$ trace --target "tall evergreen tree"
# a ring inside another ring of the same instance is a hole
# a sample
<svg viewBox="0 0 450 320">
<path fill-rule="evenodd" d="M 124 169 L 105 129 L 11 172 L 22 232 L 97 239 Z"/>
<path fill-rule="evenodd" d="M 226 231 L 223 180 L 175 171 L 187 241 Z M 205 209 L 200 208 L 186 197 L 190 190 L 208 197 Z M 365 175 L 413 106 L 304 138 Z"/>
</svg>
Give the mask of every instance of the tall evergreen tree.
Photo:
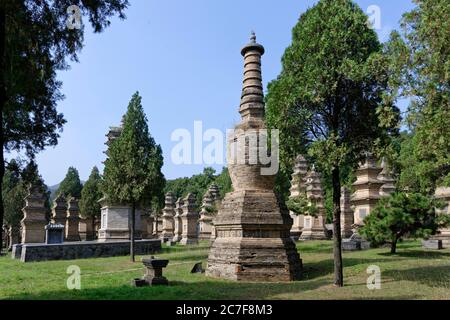
<svg viewBox="0 0 450 320">
<path fill-rule="evenodd" d="M 282 161 L 293 159 L 306 148 L 310 157 L 324 174 L 331 176 L 332 188 L 334 249 L 335 285 L 343 287 L 343 272 L 341 247 L 340 210 L 341 185 L 346 179 L 343 168 L 356 167 L 368 151 L 376 144 L 382 145 L 387 140 L 389 129 L 397 126 L 398 112 L 389 96 L 387 60 L 382 55 L 382 49 L 375 32 L 368 26 L 368 16 L 351 0 L 322 0 L 302 15 L 293 30 L 292 44 L 286 49 L 282 61 L 282 71 L 278 78 L 269 85 L 267 99 L 267 121 L 269 127 L 280 129 L 280 141 Z"/>
<path fill-rule="evenodd" d="M 80 28 L 68 28 L 67 22 L 74 22 L 70 15 L 77 19 L 78 14 L 87 16 L 95 32 L 100 32 L 110 25 L 110 17 L 117 15 L 124 19 L 123 11 L 128 7 L 128 0 L 85 1 L 81 0 L 16 0 L 14 1 L 0 1 L 0 76 L 0 183 L 2 183 L 5 170 L 5 161 L 4 154 L 13 151 L 25 151 L 30 158 L 47 146 L 56 145 L 60 130 L 65 122 L 63 115 L 56 110 L 56 104 L 63 96 L 60 91 L 61 82 L 56 79 L 57 70 L 68 69 L 67 58 L 78 61 L 77 54 L 83 46 L 84 26 L 81 22 Z M 3 199 L 0 192 L 0 225 L 4 214 Z M 69 7 L 74 5 L 80 10 L 68 13 Z M 2 229 L 0 229 L 0 249 L 2 246 Z"/>
<path fill-rule="evenodd" d="M 119 137 L 110 143 L 107 153 L 108 157 L 105 162 L 104 175 L 102 186 L 103 192 L 109 201 L 130 205 L 131 209 L 130 246 L 131 260 L 134 261 L 135 212 L 137 207 L 143 207 L 151 205 L 154 200 L 162 198 L 165 184 L 165 179 L 161 171 L 163 164 L 163 159 L 161 147 L 157 145 L 149 132 L 147 121 L 141 102 L 141 98 L 138 92 L 136 92 L 129 103 L 127 111 L 123 119 L 123 130 Z"/>
<path fill-rule="evenodd" d="M 18 166 L 15 160 L 11 160 L 6 170 L 5 174 L 3 178 L 2 191 L 4 202 L 5 212 L 4 221 L 5 225 L 9 226 L 18 227 L 23 216 L 22 209 L 24 205 L 24 198 L 26 195 L 26 190 L 18 170 Z"/>
<path fill-rule="evenodd" d="M 432 194 L 437 186 L 443 185 L 450 186 L 450 127 L 449 123 L 450 115 L 450 5 L 448 0 L 414 0 L 416 7 L 411 11 L 403 15 L 400 32 L 392 32 L 389 44 L 389 52 L 401 96 L 411 98 L 411 103 L 409 108 L 408 123 L 413 134 L 411 140 L 406 147 L 410 150 L 408 165 L 410 170 L 406 170 L 401 180 L 406 181 L 415 176 L 411 181 L 416 181 L 417 185 L 411 185 L 409 189 L 416 189 L 423 193 Z"/>
<path fill-rule="evenodd" d="M 57 191 L 56 194 L 63 194 L 66 198 L 70 196 L 75 198 L 80 199 L 83 186 L 80 179 L 79 174 L 77 169 L 73 167 L 69 167 L 69 168 L 65 177 L 62 182 L 61 182 Z"/>
<path fill-rule="evenodd" d="M 81 198 L 79 204 L 81 215 L 86 218 L 92 218 L 93 227 L 95 224 L 95 220 L 100 218 L 101 210 L 101 206 L 99 202 L 102 196 L 100 187 L 101 183 L 101 177 L 98 168 L 95 166 L 92 170 L 90 175 L 88 179 L 84 185 L 81 194 Z"/>
</svg>

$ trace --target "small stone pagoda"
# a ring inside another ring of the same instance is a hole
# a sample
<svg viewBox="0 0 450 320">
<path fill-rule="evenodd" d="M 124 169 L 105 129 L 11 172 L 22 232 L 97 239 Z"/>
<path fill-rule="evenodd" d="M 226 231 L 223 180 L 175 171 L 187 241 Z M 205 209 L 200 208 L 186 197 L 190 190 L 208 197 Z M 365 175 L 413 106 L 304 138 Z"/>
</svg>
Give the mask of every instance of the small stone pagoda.
<svg viewBox="0 0 450 320">
<path fill-rule="evenodd" d="M 438 210 L 438 214 L 445 214 L 450 215 L 450 187 L 438 187 L 435 192 L 435 198 L 439 200 L 445 204 L 444 208 L 442 209 Z M 443 228 L 439 230 L 437 235 L 434 236 L 430 239 L 437 240 L 442 240 L 443 247 L 446 248 L 450 248 L 450 227 L 446 227 L 448 228 Z"/>
<path fill-rule="evenodd" d="M 54 200 L 54 202 L 52 210 L 52 218 L 51 220 L 52 224 L 59 224 L 65 226 L 66 224 L 67 208 L 68 210 L 66 197 L 62 194 L 59 194 Z"/>
<path fill-rule="evenodd" d="M 353 184 L 354 192 L 351 197 L 351 204 L 354 211 L 354 221 L 356 226 L 361 226 L 365 217 L 374 209 L 380 198 L 380 188 L 384 183 L 377 178 L 383 169 L 378 166 L 375 158 L 369 154 L 366 158 L 364 164 L 359 167 L 356 172 L 357 179 Z"/>
<path fill-rule="evenodd" d="M 321 177 L 319 173 L 315 170 L 314 165 L 309 173 L 306 176 L 306 184 L 305 182 L 306 190 L 306 195 L 308 200 L 310 204 L 315 206 L 317 210 L 314 216 L 312 215 L 304 215 L 304 223 L 303 230 L 301 235 L 300 240 L 324 240 L 328 239 L 327 229 L 325 225 L 326 223 L 326 213 L 324 205 L 324 196 L 321 181 Z"/>
<path fill-rule="evenodd" d="M 258 163 L 254 164 L 251 160 L 263 146 L 251 147 L 246 138 L 259 133 L 266 128 L 264 118 L 265 111 L 261 70 L 261 57 L 264 53 L 264 47 L 256 42 L 256 37 L 253 33 L 249 44 L 242 49 L 241 53 L 244 58 L 244 77 L 240 108 L 241 122 L 236 126 L 235 130 L 228 138 L 227 151 L 229 170 L 234 192 L 227 193 L 223 200 L 218 213 L 214 220 L 215 234 L 209 253 L 206 275 L 226 279 L 248 281 L 291 281 L 299 278 L 301 273 L 301 261 L 294 242 L 290 237 L 290 232 L 292 221 L 287 210 L 281 210 L 274 192 L 275 175 L 263 175 L 261 170 L 269 166 Z M 240 144 L 237 151 L 232 158 L 232 150 L 236 147 L 236 143 Z M 237 158 L 244 159 L 237 162 Z"/>
<path fill-rule="evenodd" d="M 382 170 L 378 176 L 378 180 L 383 183 L 380 188 L 379 193 L 381 197 L 387 197 L 391 194 L 395 192 L 396 187 L 395 186 L 395 179 L 393 179 L 391 170 L 390 170 L 388 165 L 384 158 L 381 165 Z"/>
<path fill-rule="evenodd" d="M 161 237 L 164 241 L 169 240 L 171 240 L 174 236 L 174 225 L 175 207 L 175 203 L 176 199 L 174 194 L 172 192 L 168 192 L 165 196 L 165 206 L 163 210 L 162 221 L 163 221 Z"/>
<path fill-rule="evenodd" d="M 202 207 L 200 212 L 199 227 L 199 239 L 211 239 L 211 234 L 212 222 L 214 214 L 213 210 L 215 210 L 214 207 L 213 197 L 209 189 L 203 197 Z"/>
<path fill-rule="evenodd" d="M 199 214 L 196 209 L 196 198 L 194 194 L 190 193 L 186 197 L 183 201 L 183 212 L 181 216 L 182 224 L 182 232 L 180 244 L 183 245 L 189 245 L 198 244 L 198 226 Z"/>
<path fill-rule="evenodd" d="M 353 234 L 354 214 L 350 203 L 351 193 L 349 189 L 345 187 L 342 187 L 341 192 L 340 208 L 341 210 L 341 232 L 342 238 L 350 238 Z"/>
<path fill-rule="evenodd" d="M 41 189 L 35 186 L 29 186 L 28 190 L 28 194 L 25 198 L 25 206 L 22 210 L 24 215 L 23 219 L 21 221 L 21 225 L 22 233 L 21 240 L 22 244 L 35 243 L 45 243 L 45 226 L 47 222 L 45 204 L 46 199 Z"/>
<path fill-rule="evenodd" d="M 291 198 L 297 197 L 302 195 L 306 196 L 306 189 L 305 180 L 308 170 L 308 163 L 304 156 L 299 155 L 295 161 L 294 171 L 292 175 L 290 194 Z M 290 214 L 293 220 L 293 224 L 291 230 L 291 235 L 294 239 L 298 240 L 303 230 L 304 216 L 303 214 L 299 215 L 291 211 Z"/>
<path fill-rule="evenodd" d="M 183 214 L 183 210 L 182 208 L 184 204 L 184 200 L 180 197 L 176 202 L 175 212 L 174 221 L 174 236 L 172 240 L 173 242 L 177 242 L 181 241 L 182 237 L 182 220 L 181 215 Z"/>
<path fill-rule="evenodd" d="M 78 204 L 78 200 L 73 197 L 71 197 L 68 202 L 67 213 L 65 227 L 65 241 L 81 241 L 79 230 L 80 214 Z"/>
</svg>

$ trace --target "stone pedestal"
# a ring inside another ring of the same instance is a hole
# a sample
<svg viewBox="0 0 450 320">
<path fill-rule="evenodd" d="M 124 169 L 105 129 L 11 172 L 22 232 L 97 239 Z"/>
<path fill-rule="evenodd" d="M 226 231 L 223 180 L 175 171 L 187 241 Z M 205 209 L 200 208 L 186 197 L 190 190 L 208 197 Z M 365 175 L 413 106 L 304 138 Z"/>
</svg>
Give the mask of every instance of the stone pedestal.
<svg viewBox="0 0 450 320">
<path fill-rule="evenodd" d="M 179 198 L 176 203 L 175 213 L 176 211 L 176 213 L 174 217 L 174 236 L 172 240 L 173 242 L 177 242 L 181 241 L 182 237 L 182 219 L 181 217 L 183 213 L 183 209 L 184 201 L 182 198 Z"/>
<path fill-rule="evenodd" d="M 292 198 L 306 195 L 306 190 L 305 179 L 307 174 L 308 168 L 308 163 L 304 156 L 300 155 L 295 159 L 294 171 L 292 175 L 290 193 L 290 197 Z M 293 224 L 291 230 L 291 237 L 295 240 L 299 239 L 303 230 L 304 224 L 304 215 L 302 214 L 299 215 L 291 211 L 290 215 L 293 220 Z"/>
<path fill-rule="evenodd" d="M 307 174 L 306 179 L 306 195 L 309 202 L 316 207 L 317 211 L 314 216 L 310 215 L 305 215 L 304 220 L 303 230 L 301 235 L 300 240 L 325 240 L 329 239 L 327 230 L 325 225 L 326 221 L 326 214 L 324 204 L 324 197 L 322 188 L 321 183 L 321 178 L 319 173 L 315 171 L 314 166 L 311 171 Z"/>
<path fill-rule="evenodd" d="M 47 222 L 45 204 L 46 199 L 43 193 L 39 188 L 35 187 L 29 187 L 29 193 L 25 199 L 25 206 L 23 209 L 24 217 L 21 221 L 22 233 L 22 244 L 35 243 L 45 243 L 45 226 Z"/>
<path fill-rule="evenodd" d="M 354 215 L 353 211 L 351 208 L 350 200 L 351 194 L 349 189 L 345 187 L 344 186 L 341 190 L 341 201 L 340 205 L 341 211 L 341 232 L 342 238 L 347 238 L 351 237 L 353 233 Z"/>
<path fill-rule="evenodd" d="M 79 224 L 79 234 L 82 241 L 91 241 L 96 239 L 95 225 L 95 221 L 92 217 L 89 217 L 85 218 L 81 218 Z"/>
<path fill-rule="evenodd" d="M 70 242 L 73 241 L 80 241 L 81 239 L 79 234 L 79 230 L 80 214 L 78 204 L 78 200 L 74 198 L 70 198 L 68 202 L 67 217 L 66 216 L 65 231 L 65 240 Z"/>
<path fill-rule="evenodd" d="M 132 209 L 129 206 L 109 204 L 104 199 L 100 202 L 102 203 L 101 214 L 101 227 L 98 233 L 98 241 L 117 240 L 126 240 L 130 239 L 131 219 L 131 213 Z M 135 239 L 141 239 L 141 210 L 136 209 L 135 214 Z"/>
<path fill-rule="evenodd" d="M 189 245 L 198 244 L 198 226 L 199 214 L 196 209 L 196 203 L 195 205 L 196 198 L 193 194 L 189 194 L 184 200 L 183 209 L 183 214 L 181 215 L 182 227 L 182 232 L 180 244 L 183 245 Z"/>
<path fill-rule="evenodd" d="M 375 159 L 369 154 L 366 159 L 365 163 L 358 168 L 356 172 L 357 180 L 352 184 L 355 191 L 351 197 L 351 204 L 354 211 L 354 222 L 357 227 L 363 225 L 363 221 L 366 216 L 370 214 L 377 204 L 380 198 L 380 187 L 384 184 L 378 178 L 378 176 L 382 170 L 377 164 Z"/>
<path fill-rule="evenodd" d="M 161 237 L 164 241 L 171 240 L 174 236 L 174 227 L 175 205 L 175 200 L 176 202 L 175 196 L 172 192 L 168 192 L 165 197 L 165 206 L 163 210 L 162 221 L 162 230 Z"/>
<path fill-rule="evenodd" d="M 241 50 L 245 60 L 244 80 L 240 106 L 241 122 L 236 126 L 236 130 L 228 138 L 228 165 L 234 191 L 227 194 L 223 200 L 218 213 L 213 222 L 215 229 L 216 237 L 212 243 L 208 257 L 207 276 L 233 280 L 252 281 L 291 281 L 299 278 L 301 271 L 301 262 L 294 243 L 290 236 L 292 221 L 287 210 L 281 210 L 273 190 L 275 182 L 275 174 L 268 170 L 269 165 L 252 161 L 259 154 L 259 148 L 266 148 L 259 142 L 257 146 L 250 143 L 247 137 L 254 141 L 254 137 L 265 133 L 264 111 L 264 102 L 261 71 L 261 56 L 264 52 L 264 48 L 256 42 L 256 38 L 253 33 L 250 43 Z M 238 153 L 232 152 L 237 147 Z"/>
<path fill-rule="evenodd" d="M 162 269 L 168 266 L 169 260 L 154 259 L 153 257 L 149 259 L 141 259 L 146 269 L 144 279 L 147 284 L 152 286 L 155 285 L 168 285 L 168 280 L 164 277 L 162 273 Z"/>
</svg>

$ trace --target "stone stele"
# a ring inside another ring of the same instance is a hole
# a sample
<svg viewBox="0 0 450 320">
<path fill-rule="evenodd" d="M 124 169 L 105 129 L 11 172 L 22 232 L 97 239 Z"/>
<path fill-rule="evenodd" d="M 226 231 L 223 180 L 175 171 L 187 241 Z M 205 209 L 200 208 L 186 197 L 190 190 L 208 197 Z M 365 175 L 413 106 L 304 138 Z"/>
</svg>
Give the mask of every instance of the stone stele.
<svg viewBox="0 0 450 320">
<path fill-rule="evenodd" d="M 273 282 L 297 280 L 301 274 L 301 261 L 293 241 L 290 237 L 292 222 L 287 209 L 281 210 L 274 192 L 275 174 L 269 175 L 263 175 L 261 170 L 269 166 L 250 160 L 257 155 L 260 147 L 247 142 L 247 137 L 253 137 L 265 129 L 264 116 L 265 111 L 261 71 L 261 57 L 264 53 L 264 47 L 256 42 L 256 36 L 252 33 L 251 42 L 242 49 L 241 53 L 244 57 L 244 77 L 240 108 L 241 121 L 236 127 L 234 132 L 228 136 L 227 152 L 230 175 L 234 191 L 227 194 L 223 200 L 217 215 L 213 221 L 215 229 L 215 238 L 211 245 L 206 273 L 207 276 L 241 281 L 268 281 Z M 235 152 L 233 158 L 231 149 L 236 148 L 236 141 L 240 152 Z"/>
</svg>

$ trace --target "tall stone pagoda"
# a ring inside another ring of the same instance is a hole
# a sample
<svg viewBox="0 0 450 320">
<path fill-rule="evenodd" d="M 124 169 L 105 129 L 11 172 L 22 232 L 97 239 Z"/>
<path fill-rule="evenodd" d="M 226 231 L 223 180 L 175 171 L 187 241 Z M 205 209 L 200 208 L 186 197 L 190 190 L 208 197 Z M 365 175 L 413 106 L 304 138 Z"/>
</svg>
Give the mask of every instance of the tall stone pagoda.
<svg viewBox="0 0 450 320">
<path fill-rule="evenodd" d="M 65 241 L 79 241 L 81 240 L 79 232 L 80 212 L 78 204 L 78 200 L 72 197 L 68 200 L 67 213 L 65 227 Z"/>
<path fill-rule="evenodd" d="M 379 193 L 381 197 L 387 197 L 394 192 L 395 192 L 395 179 L 393 179 L 391 170 L 390 169 L 384 158 L 381 165 L 382 170 L 378 176 L 378 180 L 383 183 L 380 188 Z"/>
<path fill-rule="evenodd" d="M 172 240 L 172 241 L 177 242 L 181 241 L 182 237 L 182 220 L 181 215 L 183 214 L 183 210 L 184 200 L 180 197 L 176 202 L 175 212 L 174 221 L 174 236 Z"/>
<path fill-rule="evenodd" d="M 28 194 L 25 198 L 25 206 L 22 210 L 24 215 L 23 219 L 21 221 L 21 227 L 22 231 L 21 240 L 22 244 L 33 243 L 45 243 L 45 226 L 47 222 L 45 204 L 45 198 L 44 194 L 41 189 L 35 186 L 28 186 Z"/>
<path fill-rule="evenodd" d="M 196 198 L 194 194 L 190 193 L 183 200 L 183 212 L 181 216 L 182 226 L 182 231 L 180 243 L 182 245 L 189 245 L 198 244 L 198 226 L 199 214 L 196 208 Z"/>
<path fill-rule="evenodd" d="M 345 187 L 341 187 L 341 198 L 340 202 L 341 216 L 341 232 L 342 238 L 349 238 L 353 235 L 354 214 L 351 208 L 350 197 L 351 199 L 351 193 L 349 189 Z"/>
<path fill-rule="evenodd" d="M 314 216 L 312 215 L 304 215 L 304 224 L 302 233 L 300 239 L 303 240 L 324 240 L 328 239 L 327 231 L 325 226 L 326 220 L 326 213 L 324 205 L 324 196 L 321 181 L 321 177 L 319 173 L 315 170 L 314 165 L 309 173 L 306 176 L 306 195 L 308 200 L 310 204 L 314 205 L 318 209 Z"/>
<path fill-rule="evenodd" d="M 292 221 L 287 210 L 281 210 L 274 192 L 275 174 L 269 175 L 263 175 L 261 170 L 269 166 L 250 161 L 263 146 L 251 146 L 245 137 L 253 137 L 265 129 L 264 116 L 265 111 L 261 70 L 261 57 L 264 53 L 264 47 L 256 42 L 256 37 L 253 32 L 250 43 L 243 48 L 241 53 L 244 58 L 244 79 L 240 107 L 241 121 L 236 127 L 234 133 L 228 137 L 227 151 L 230 176 L 234 191 L 227 194 L 223 200 L 217 216 L 214 220 L 215 238 L 211 245 L 206 272 L 207 276 L 236 280 L 249 281 L 291 281 L 299 278 L 301 273 L 301 261 L 293 241 L 290 237 L 290 232 Z M 232 148 L 236 148 L 236 142 L 244 142 L 244 145 L 238 146 L 239 153 L 234 153 L 234 158 L 230 157 Z"/>
<path fill-rule="evenodd" d="M 378 176 L 382 170 L 377 164 L 376 160 L 372 155 L 367 155 L 365 162 L 357 169 L 356 173 L 357 179 L 353 184 L 354 192 L 351 197 L 351 204 L 354 211 L 354 221 L 356 226 L 361 226 L 365 217 L 374 209 L 380 198 L 380 188 L 384 183 L 378 179 Z"/>
<path fill-rule="evenodd" d="M 306 195 L 306 191 L 305 178 L 307 174 L 308 170 L 308 163 L 304 156 L 300 155 L 295 159 L 294 171 L 292 175 L 290 193 L 291 198 L 297 197 L 302 195 Z M 293 224 L 291 230 L 291 236 L 295 239 L 299 239 L 303 229 L 304 218 L 304 214 L 298 215 L 291 211 L 290 215 L 293 220 Z"/>
<path fill-rule="evenodd" d="M 165 206 L 163 210 L 163 214 L 162 217 L 163 223 L 161 237 L 164 240 L 169 240 L 173 238 L 174 234 L 174 227 L 175 205 L 175 200 L 176 202 L 175 196 L 172 192 L 168 192 L 165 196 Z"/>
</svg>

